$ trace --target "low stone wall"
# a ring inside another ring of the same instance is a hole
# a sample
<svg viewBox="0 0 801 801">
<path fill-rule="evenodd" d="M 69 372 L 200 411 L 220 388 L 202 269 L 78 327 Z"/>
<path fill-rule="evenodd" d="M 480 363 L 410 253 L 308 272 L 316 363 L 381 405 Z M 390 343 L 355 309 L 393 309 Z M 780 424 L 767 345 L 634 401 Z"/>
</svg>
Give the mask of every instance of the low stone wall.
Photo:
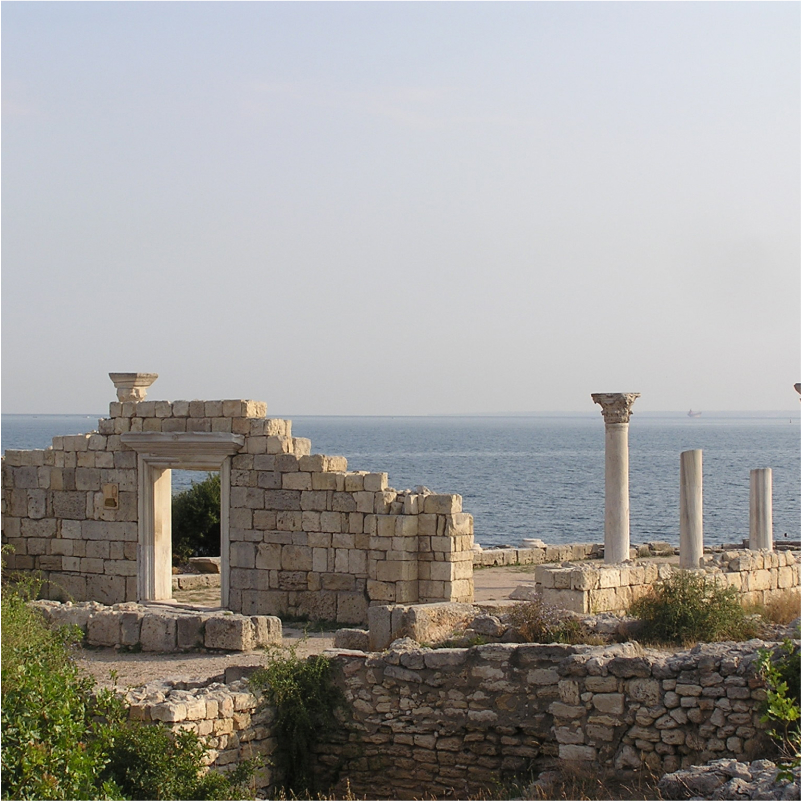
<svg viewBox="0 0 801 801">
<path fill-rule="evenodd" d="M 385 653 L 331 652 L 335 677 L 346 698 L 339 729 L 327 735 L 313 754 L 314 768 L 323 783 L 335 779 L 334 796 L 339 798 L 348 784 L 353 794 L 373 798 L 474 797 L 528 770 L 544 771 L 566 761 L 623 776 L 644 766 L 659 774 L 721 758 L 754 759 L 772 754 L 760 720 L 764 690 L 755 669 L 758 649 L 775 645 L 760 642 L 705 644 L 676 654 L 642 649 L 635 642 L 605 647 L 576 645 L 495 644 L 463 649 L 425 649 L 408 640 L 398 640 Z M 258 700 L 241 680 L 224 685 L 221 676 L 207 682 L 161 682 L 127 692 L 131 718 L 145 723 L 160 721 L 173 728 L 191 728 L 211 747 L 210 764 L 214 769 L 228 769 L 244 758 L 272 753 L 277 743 L 271 729 L 273 709 L 258 709 Z M 276 790 L 278 779 L 267 766 L 258 773 L 257 788 L 268 795 Z M 231 679 L 241 672 L 230 668 Z"/>
<path fill-rule="evenodd" d="M 173 591 L 178 590 L 184 590 L 208 588 L 220 587 L 221 582 L 221 578 L 219 574 L 195 574 L 187 573 L 185 574 L 176 574 L 172 576 L 172 585 Z"/>
<path fill-rule="evenodd" d="M 247 651 L 282 642 L 282 624 L 279 618 L 271 616 L 245 616 L 228 612 L 214 612 L 202 613 L 177 607 L 171 608 L 130 603 L 107 606 L 94 602 L 74 603 L 41 600 L 32 603 L 51 625 L 77 625 L 85 634 L 84 642 L 90 645 L 109 647 L 126 647 L 130 649 L 157 652 L 173 652 L 203 648 L 215 650 Z"/>
<path fill-rule="evenodd" d="M 356 796 L 399 798 L 477 794 L 529 768 L 544 769 L 562 760 L 622 772 L 646 766 L 660 773 L 722 757 L 756 758 L 770 751 L 761 729 L 759 705 L 765 694 L 753 665 L 761 642 L 708 644 L 677 654 L 641 650 L 635 643 L 606 647 L 523 644 L 494 644 L 465 649 L 426 650 L 400 640 L 385 654 L 342 653 L 334 658 L 351 713 L 346 735 L 320 748 L 326 766 L 337 765 L 342 777 L 336 791 L 343 791 L 346 779 Z"/>
<path fill-rule="evenodd" d="M 575 612 L 594 613 L 609 611 L 622 612 L 627 610 L 632 602 L 650 591 L 651 586 L 658 580 L 668 578 L 678 567 L 672 564 L 647 562 L 640 564 L 635 563 L 619 565 L 590 564 L 561 566 L 537 566 L 535 573 L 537 590 L 546 602 Z M 801 588 L 801 559 L 795 551 L 765 551 L 733 550 L 704 556 L 701 571 L 725 585 L 735 587 L 745 602 L 764 603 L 777 594 Z"/>
<path fill-rule="evenodd" d="M 245 681 L 223 682 L 223 675 L 206 682 L 191 682 L 171 681 L 155 682 L 120 694 L 123 701 L 129 705 L 129 719 L 146 724 L 161 722 L 172 730 L 191 730 L 199 735 L 208 749 L 207 763 L 214 771 L 225 772 L 233 769 L 240 763 L 249 759 L 258 759 L 260 764 L 254 777 L 257 790 L 269 793 L 273 788 L 274 777 L 269 762 L 269 756 L 275 749 L 276 739 L 271 729 L 275 711 L 268 707 L 258 708 L 258 698 L 250 692 Z"/>
</svg>

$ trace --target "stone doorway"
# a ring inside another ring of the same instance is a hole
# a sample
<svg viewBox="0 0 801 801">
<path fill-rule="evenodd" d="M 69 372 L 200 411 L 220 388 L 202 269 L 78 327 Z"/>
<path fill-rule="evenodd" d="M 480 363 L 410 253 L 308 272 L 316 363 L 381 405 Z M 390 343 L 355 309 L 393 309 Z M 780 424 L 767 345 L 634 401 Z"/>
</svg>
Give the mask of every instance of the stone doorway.
<svg viewBox="0 0 801 801">
<path fill-rule="evenodd" d="M 221 562 L 220 566 L 221 606 L 227 608 L 229 599 L 229 534 L 231 467 L 231 458 L 244 445 L 244 437 L 238 434 L 187 432 L 166 433 L 148 432 L 131 432 L 121 435 L 122 443 L 137 452 L 138 501 L 137 601 L 166 601 L 172 598 L 172 553 L 171 522 L 172 486 L 171 473 L 173 469 L 208 471 L 219 471 L 221 487 L 220 529 Z"/>
</svg>

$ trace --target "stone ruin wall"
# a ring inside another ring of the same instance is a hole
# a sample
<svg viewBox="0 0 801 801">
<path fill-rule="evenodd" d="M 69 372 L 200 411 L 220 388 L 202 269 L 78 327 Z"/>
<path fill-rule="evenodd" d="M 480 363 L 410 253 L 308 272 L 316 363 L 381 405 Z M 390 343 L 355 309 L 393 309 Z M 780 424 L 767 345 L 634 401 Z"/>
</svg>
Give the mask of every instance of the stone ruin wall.
<svg viewBox="0 0 801 801">
<path fill-rule="evenodd" d="M 658 774 L 720 758 L 757 759 L 772 753 L 759 719 L 765 692 L 754 668 L 759 642 L 706 644 L 678 653 L 643 651 L 636 643 L 612 646 L 493 644 L 464 649 L 423 649 L 400 642 L 385 653 L 341 652 L 332 656 L 337 680 L 347 699 L 341 728 L 318 745 L 315 768 L 322 782 L 336 781 L 335 797 L 344 792 L 346 780 L 354 794 L 371 798 L 474 797 L 532 769 L 545 770 L 565 761 L 624 776 L 645 766 Z M 167 682 L 128 692 L 132 719 L 164 722 L 173 727 L 190 728 L 207 738 L 214 766 L 226 769 L 255 754 L 269 755 L 275 747 L 271 709 L 257 710 L 257 702 L 244 684 L 193 686 Z M 260 789 L 273 793 L 281 779 L 266 768 L 258 776 Z"/>
<path fill-rule="evenodd" d="M 656 581 L 667 578 L 679 568 L 673 565 L 649 562 L 645 564 L 537 566 L 535 570 L 536 589 L 545 602 L 579 613 L 626 612 L 633 602 L 649 592 Z M 771 598 L 789 592 L 794 592 L 801 598 L 801 554 L 797 551 L 756 551 L 744 549 L 727 551 L 703 557 L 702 566 L 698 572 L 726 587 L 736 588 L 743 602 L 761 604 L 769 602 Z"/>
<path fill-rule="evenodd" d="M 178 440 L 183 433 L 225 433 L 242 435 L 244 443 L 231 460 L 229 535 L 229 609 L 249 615 L 295 615 L 354 623 L 364 623 L 370 604 L 472 600 L 473 516 L 461 512 L 461 496 L 399 492 L 387 486 L 387 473 L 348 472 L 345 457 L 311 454 L 311 440 L 291 436 L 291 421 L 266 418 L 266 404 L 248 400 L 215 401 L 131 401 L 110 403 L 110 418 L 100 419 L 97 432 L 56 438 L 46 450 L 7 451 L 2 462 L 3 543 L 14 548 L 5 558 L 9 570 L 41 572 L 51 599 L 93 600 L 108 604 L 136 601 L 140 543 L 137 453 L 123 441 L 123 434 L 138 433 L 172 434 Z"/>
</svg>

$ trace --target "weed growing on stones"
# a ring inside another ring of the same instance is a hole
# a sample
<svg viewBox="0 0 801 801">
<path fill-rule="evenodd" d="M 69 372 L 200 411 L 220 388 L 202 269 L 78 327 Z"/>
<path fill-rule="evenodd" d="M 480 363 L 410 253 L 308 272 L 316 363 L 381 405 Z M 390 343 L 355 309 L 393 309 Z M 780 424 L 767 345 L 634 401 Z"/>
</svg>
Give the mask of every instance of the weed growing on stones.
<svg viewBox="0 0 801 801">
<path fill-rule="evenodd" d="M 671 576 L 657 583 L 648 595 L 635 601 L 630 608 L 630 613 L 642 621 L 641 637 L 644 641 L 660 644 L 688 645 L 700 641 L 744 640 L 756 635 L 758 625 L 740 604 L 737 591 L 734 587 L 722 588 L 713 579 L 687 571 L 678 571 Z"/>
<path fill-rule="evenodd" d="M 801 765 L 801 649 L 789 639 L 785 639 L 777 652 L 766 649 L 760 650 L 758 660 L 759 671 L 766 684 L 766 697 L 763 710 L 762 722 L 766 724 L 768 732 L 776 744 L 782 757 L 782 778 L 792 779 L 791 769 Z"/>
<path fill-rule="evenodd" d="M 513 606 L 508 614 L 509 623 L 517 630 L 524 641 L 540 643 L 581 643 L 586 642 L 587 634 L 583 629 L 579 621 L 565 616 L 564 611 L 545 602 L 539 597 L 533 600 L 521 602 Z"/>
<path fill-rule="evenodd" d="M 336 724 L 336 709 L 344 704 L 344 696 L 334 683 L 332 664 L 329 659 L 321 655 L 314 655 L 304 659 L 298 658 L 295 647 L 267 649 L 271 656 L 270 662 L 250 677 L 250 685 L 263 693 L 263 702 L 275 708 L 275 727 L 277 743 L 274 759 L 285 792 L 298 797 L 319 792 L 322 788 L 317 787 L 312 767 L 314 750 L 320 736 L 332 730 Z"/>
</svg>

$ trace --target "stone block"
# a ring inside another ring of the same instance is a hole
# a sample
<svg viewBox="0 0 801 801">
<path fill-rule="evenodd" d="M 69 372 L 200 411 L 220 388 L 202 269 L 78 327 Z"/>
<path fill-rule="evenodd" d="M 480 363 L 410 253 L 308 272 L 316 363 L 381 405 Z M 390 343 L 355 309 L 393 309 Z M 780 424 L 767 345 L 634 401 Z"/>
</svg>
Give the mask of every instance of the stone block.
<svg viewBox="0 0 801 801">
<path fill-rule="evenodd" d="M 368 602 L 363 593 L 359 592 L 341 592 L 337 594 L 337 609 L 336 618 L 337 622 L 355 624 L 360 623 L 364 623 L 367 619 Z"/>
<path fill-rule="evenodd" d="M 367 473 L 364 477 L 364 490 L 370 492 L 382 492 L 388 488 L 388 473 Z"/>
<path fill-rule="evenodd" d="M 462 496 L 457 494 L 440 495 L 434 494 L 425 496 L 424 511 L 427 514 L 443 514 L 450 515 L 462 512 Z"/>
<path fill-rule="evenodd" d="M 171 652 L 177 649 L 177 621 L 175 617 L 164 614 L 146 615 L 142 621 L 140 639 L 143 651 L 162 652 Z"/>
<path fill-rule="evenodd" d="M 335 633 L 334 640 L 334 647 L 351 650 L 369 651 L 370 647 L 370 636 L 368 632 L 362 629 L 342 628 Z"/>
<path fill-rule="evenodd" d="M 91 645 L 110 647 L 120 644 L 120 613 L 110 610 L 104 610 L 94 614 L 87 620 L 86 639 L 87 643 Z"/>
<path fill-rule="evenodd" d="M 111 605 L 117 603 L 121 603 L 126 601 L 126 579 L 122 576 L 116 576 L 95 574 L 86 576 L 86 592 L 85 596 L 104 604 Z"/>
<path fill-rule="evenodd" d="M 205 647 L 212 649 L 239 651 L 253 650 L 254 645 L 254 636 L 253 625 L 250 618 L 239 615 L 215 615 L 207 619 L 205 628 L 204 639 Z"/>
<path fill-rule="evenodd" d="M 273 616 L 260 615 L 251 617 L 251 621 L 253 629 L 253 647 L 258 648 L 265 647 L 269 645 L 280 645 L 282 641 L 282 623 L 280 618 Z"/>
<path fill-rule="evenodd" d="M 369 606 L 367 613 L 367 617 L 369 633 L 369 649 L 372 651 L 378 651 L 383 650 L 388 647 L 391 641 L 391 609 L 387 606 Z"/>
<path fill-rule="evenodd" d="M 294 472 L 292 473 L 282 473 L 282 488 L 290 490 L 312 490 L 312 474 L 307 472 Z"/>
</svg>

